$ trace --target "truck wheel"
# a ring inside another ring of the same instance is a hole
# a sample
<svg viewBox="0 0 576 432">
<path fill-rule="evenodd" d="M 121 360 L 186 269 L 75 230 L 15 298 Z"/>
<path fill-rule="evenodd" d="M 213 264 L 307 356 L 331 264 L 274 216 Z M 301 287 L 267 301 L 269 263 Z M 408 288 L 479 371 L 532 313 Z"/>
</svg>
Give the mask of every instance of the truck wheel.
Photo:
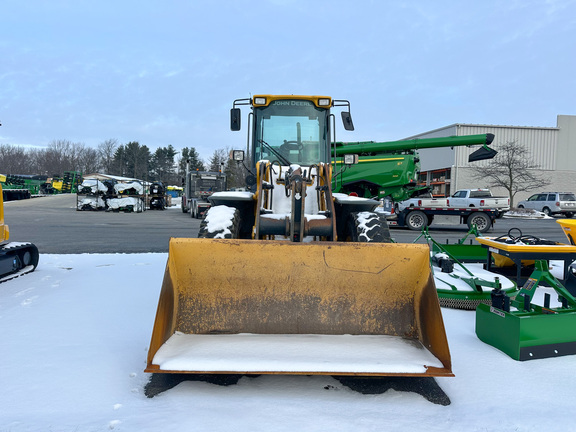
<svg viewBox="0 0 576 432">
<path fill-rule="evenodd" d="M 221 205 L 219 206 L 212 207 L 206 211 L 205 216 L 200 225 L 198 236 L 198 238 L 239 239 L 239 236 L 241 219 L 239 210 L 235 208 Z M 218 224 L 210 226 L 210 221 L 212 219 Z"/>
<path fill-rule="evenodd" d="M 468 218 L 467 223 L 468 227 L 471 229 L 473 225 L 477 225 L 476 226 L 479 232 L 486 232 L 491 228 L 492 222 L 489 216 L 484 213 L 478 212 L 473 214 Z"/>
<path fill-rule="evenodd" d="M 416 230 L 420 231 L 421 230 L 428 225 L 428 219 L 426 215 L 422 212 L 418 210 L 410 212 L 405 220 L 407 227 L 412 230 Z"/>
<path fill-rule="evenodd" d="M 350 215 L 346 229 L 346 241 L 353 242 L 364 242 L 387 243 L 391 243 L 390 231 L 385 216 L 374 212 L 357 212 Z"/>
</svg>

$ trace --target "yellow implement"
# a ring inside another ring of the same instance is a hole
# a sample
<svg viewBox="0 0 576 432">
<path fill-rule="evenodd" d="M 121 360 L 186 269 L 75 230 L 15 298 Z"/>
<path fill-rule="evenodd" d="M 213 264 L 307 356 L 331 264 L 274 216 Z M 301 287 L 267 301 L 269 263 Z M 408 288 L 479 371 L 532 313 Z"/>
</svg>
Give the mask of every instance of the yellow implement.
<svg viewBox="0 0 576 432">
<path fill-rule="evenodd" d="M 560 219 L 556 221 L 556 222 L 561 225 L 561 226 L 571 245 L 572 245 L 576 246 L 576 220 L 572 219 Z"/>
<path fill-rule="evenodd" d="M 320 242 L 300 243 L 259 240 L 179 239 L 170 240 L 169 254 L 149 351 L 146 372 L 214 374 L 307 374 L 377 376 L 403 375 L 410 376 L 452 376 L 450 355 L 438 300 L 429 265 L 429 253 L 427 245 L 409 244 Z"/>
</svg>

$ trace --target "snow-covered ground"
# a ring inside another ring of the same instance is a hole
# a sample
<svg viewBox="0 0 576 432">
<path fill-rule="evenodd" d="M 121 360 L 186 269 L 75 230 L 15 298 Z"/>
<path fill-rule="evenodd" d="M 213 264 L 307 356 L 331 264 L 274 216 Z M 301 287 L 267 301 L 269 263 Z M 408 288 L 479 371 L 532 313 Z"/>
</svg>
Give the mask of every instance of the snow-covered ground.
<svg viewBox="0 0 576 432">
<path fill-rule="evenodd" d="M 167 254 L 41 255 L 39 266 L 35 272 L 0 285 L 0 432 L 41 431 L 303 431 L 572 431 L 576 401 L 576 356 L 518 362 L 480 341 L 474 333 L 475 312 L 443 309 L 455 377 L 436 379 L 453 403 L 449 406 L 435 405 L 417 394 L 391 390 L 381 395 L 364 395 L 348 389 L 330 377 L 286 376 L 265 376 L 241 379 L 237 385 L 223 387 L 201 382 L 186 382 L 151 399 L 142 392 L 149 376 L 143 372 Z"/>
</svg>

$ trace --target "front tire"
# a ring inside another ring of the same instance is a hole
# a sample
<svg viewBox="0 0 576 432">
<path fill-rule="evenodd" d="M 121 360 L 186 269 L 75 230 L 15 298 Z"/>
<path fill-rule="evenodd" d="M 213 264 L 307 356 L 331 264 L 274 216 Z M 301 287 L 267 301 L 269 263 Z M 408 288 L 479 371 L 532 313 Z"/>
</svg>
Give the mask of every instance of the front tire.
<svg viewBox="0 0 576 432">
<path fill-rule="evenodd" d="M 391 238 L 389 228 L 385 216 L 374 212 L 354 212 L 349 216 L 346 232 L 346 241 L 353 242 L 363 242 L 386 243 L 391 243 Z"/>
<path fill-rule="evenodd" d="M 239 237 L 241 219 L 239 210 L 235 208 L 222 205 L 218 206 L 212 207 L 206 211 L 205 216 L 200 225 L 198 236 L 200 238 L 238 239 Z"/>
<path fill-rule="evenodd" d="M 547 207 L 544 207 L 542 210 L 543 213 L 547 216 L 551 216 L 552 214 L 551 210 Z"/>
</svg>

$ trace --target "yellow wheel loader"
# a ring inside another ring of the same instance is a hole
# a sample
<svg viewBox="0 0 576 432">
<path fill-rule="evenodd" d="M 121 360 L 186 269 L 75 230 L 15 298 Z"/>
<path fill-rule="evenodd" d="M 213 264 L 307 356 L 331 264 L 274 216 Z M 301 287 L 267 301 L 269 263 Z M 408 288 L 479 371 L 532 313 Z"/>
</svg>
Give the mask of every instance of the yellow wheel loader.
<svg viewBox="0 0 576 432">
<path fill-rule="evenodd" d="M 9 228 L 4 221 L 4 207 L 2 187 L 0 184 L 0 283 L 33 271 L 36 267 L 39 259 L 39 255 L 37 247 L 31 243 L 15 242 L 6 242 L 9 238 Z"/>
<path fill-rule="evenodd" d="M 353 130 L 348 101 L 322 96 L 259 96 L 236 100 L 231 111 L 231 130 L 240 130 L 241 104 L 250 107 L 247 151 L 233 151 L 230 156 L 247 169 L 246 191 L 216 192 L 209 199 L 212 205 L 201 225 L 198 238 L 173 238 L 170 242 L 168 259 L 149 351 L 146 372 L 157 374 L 285 374 L 378 377 L 384 376 L 439 377 L 452 376 L 450 353 L 429 262 L 428 245 L 391 243 L 386 219 L 374 210 L 379 201 L 332 193 L 332 171 L 336 161 L 333 107 L 348 107 L 341 113 L 345 129 Z M 344 155 L 345 164 L 354 164 L 357 155 Z"/>
</svg>

